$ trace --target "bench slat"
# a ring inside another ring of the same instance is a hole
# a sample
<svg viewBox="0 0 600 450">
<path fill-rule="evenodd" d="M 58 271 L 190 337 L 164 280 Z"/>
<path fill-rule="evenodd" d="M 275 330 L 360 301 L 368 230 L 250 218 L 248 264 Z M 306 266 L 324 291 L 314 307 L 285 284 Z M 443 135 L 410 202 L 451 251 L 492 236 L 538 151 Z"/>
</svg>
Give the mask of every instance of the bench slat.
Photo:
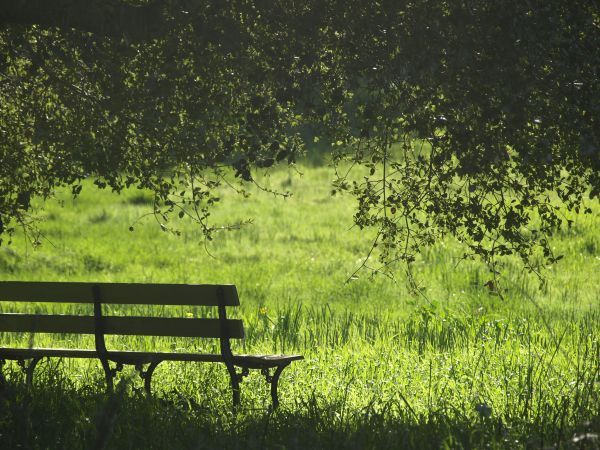
<svg viewBox="0 0 600 450">
<path fill-rule="evenodd" d="M 223 287 L 225 306 L 239 306 L 239 299 L 235 285 L 153 284 L 125 283 L 95 283 L 73 282 L 40 282 L 0 281 L 0 301 L 48 302 L 65 303 L 92 303 L 94 300 L 92 288 L 99 285 L 102 304 L 130 304 L 173 305 L 218 306 L 217 288 Z"/>
<path fill-rule="evenodd" d="M 215 338 L 221 337 L 221 324 L 219 319 L 197 318 L 126 317 L 106 316 L 102 318 L 104 335 L 130 335 Z M 1 313 L 0 318 L 0 332 L 68 333 L 83 334 L 95 334 L 94 316 L 20 314 L 14 313 Z M 226 321 L 229 338 L 244 338 L 243 324 L 241 320 L 230 319 Z"/>
<path fill-rule="evenodd" d="M 161 352 L 115 351 L 109 350 L 107 354 L 109 360 L 126 364 L 146 364 L 156 360 L 165 361 L 183 361 L 224 362 L 223 356 L 219 354 L 193 353 L 185 352 L 181 353 Z M 47 348 L 0 348 L 0 358 L 15 359 L 21 358 L 44 357 L 97 358 L 98 354 L 95 350 L 81 349 Z M 252 368 L 274 367 L 280 364 L 304 359 L 302 355 L 234 355 L 232 359 L 233 363 L 238 366 Z"/>
</svg>

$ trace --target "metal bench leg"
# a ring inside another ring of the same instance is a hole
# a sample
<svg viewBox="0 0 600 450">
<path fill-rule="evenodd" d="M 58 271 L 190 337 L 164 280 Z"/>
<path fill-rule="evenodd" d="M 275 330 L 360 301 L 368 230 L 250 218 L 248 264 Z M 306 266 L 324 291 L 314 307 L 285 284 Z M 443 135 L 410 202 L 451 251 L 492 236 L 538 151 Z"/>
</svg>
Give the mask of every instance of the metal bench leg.
<svg viewBox="0 0 600 450">
<path fill-rule="evenodd" d="M 33 380 L 33 376 L 35 368 L 37 364 L 41 359 L 41 357 L 32 357 L 27 365 L 25 362 L 25 359 L 18 359 L 18 364 L 26 374 L 26 383 L 28 386 L 32 386 Z"/>
<path fill-rule="evenodd" d="M 237 374 L 233 365 L 226 365 L 230 376 L 233 396 L 233 404 L 234 408 L 239 405 L 240 401 L 240 387 L 238 374 Z"/>
<path fill-rule="evenodd" d="M 102 358 L 100 360 L 102 364 L 103 369 L 105 373 L 105 378 L 108 392 L 111 393 L 113 392 L 113 375 L 108 360 Z"/>
<path fill-rule="evenodd" d="M 3 372 L 3 368 L 6 362 L 5 359 L 0 359 L 0 386 L 4 385 L 6 383 L 6 379 Z"/>
<path fill-rule="evenodd" d="M 261 372 L 265 377 L 266 381 L 270 384 L 271 389 L 271 393 L 272 403 L 273 410 L 277 409 L 279 405 L 278 394 L 278 384 L 279 378 L 282 372 L 290 363 L 278 365 L 273 375 L 270 375 L 269 369 L 262 369 Z"/>
<path fill-rule="evenodd" d="M 153 373 L 156 368 L 163 360 L 157 360 L 150 363 L 148 367 L 144 372 L 142 363 L 135 366 L 137 371 L 138 371 L 139 375 L 144 381 L 144 388 L 148 397 L 151 397 L 151 381 Z"/>
<path fill-rule="evenodd" d="M 226 362 L 226 366 L 228 370 L 230 376 L 233 394 L 233 408 L 237 407 L 240 403 L 240 384 L 243 380 L 243 378 L 249 375 L 249 369 L 245 367 L 242 367 L 242 371 L 239 373 L 235 370 L 235 366 L 233 364 Z"/>
<path fill-rule="evenodd" d="M 118 362 L 114 368 L 111 368 L 109 363 L 106 359 L 101 359 L 102 365 L 105 372 L 105 376 L 107 387 L 107 393 L 113 393 L 114 389 L 114 379 L 117 375 L 123 368 L 123 363 Z"/>
</svg>

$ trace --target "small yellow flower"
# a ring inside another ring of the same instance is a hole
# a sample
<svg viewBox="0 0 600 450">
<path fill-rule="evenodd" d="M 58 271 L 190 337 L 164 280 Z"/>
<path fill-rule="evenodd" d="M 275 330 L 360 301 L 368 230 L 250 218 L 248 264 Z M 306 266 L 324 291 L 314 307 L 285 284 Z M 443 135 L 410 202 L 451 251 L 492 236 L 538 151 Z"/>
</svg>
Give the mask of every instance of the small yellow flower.
<svg viewBox="0 0 600 450">
<path fill-rule="evenodd" d="M 259 309 L 259 315 L 266 315 L 267 313 L 267 309 L 266 307 L 262 307 L 260 308 Z"/>
<path fill-rule="evenodd" d="M 186 317 L 191 318 L 195 317 L 194 316 L 192 312 L 186 312 Z"/>
</svg>

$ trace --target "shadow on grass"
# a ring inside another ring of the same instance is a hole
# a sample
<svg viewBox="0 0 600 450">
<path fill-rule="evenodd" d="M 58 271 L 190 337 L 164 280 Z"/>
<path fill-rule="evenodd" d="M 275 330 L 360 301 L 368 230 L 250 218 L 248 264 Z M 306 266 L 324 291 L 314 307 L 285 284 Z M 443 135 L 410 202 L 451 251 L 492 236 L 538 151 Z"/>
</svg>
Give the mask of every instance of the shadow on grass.
<svg viewBox="0 0 600 450">
<path fill-rule="evenodd" d="M 146 398 L 141 391 L 127 387 L 110 396 L 103 392 L 101 385 L 79 388 L 57 380 L 28 389 L 23 383 L 5 382 L 0 389 L 0 448 L 63 449 L 132 449 L 136 448 L 151 449 L 257 449 L 270 448 L 293 449 L 344 448 L 357 449 L 380 448 L 563 448 L 600 449 L 597 436 L 590 431 L 600 429 L 599 417 L 578 428 L 564 429 L 560 436 L 535 424 L 504 425 L 501 419 L 482 419 L 474 421 L 435 413 L 422 417 L 416 417 L 401 405 L 389 403 L 352 412 L 345 410 L 343 406 L 310 396 L 305 400 L 285 405 L 275 413 L 262 410 L 241 409 L 234 415 L 220 392 L 213 392 L 214 399 L 207 396 L 207 404 L 200 405 L 176 391 L 164 393 L 155 398 Z"/>
</svg>

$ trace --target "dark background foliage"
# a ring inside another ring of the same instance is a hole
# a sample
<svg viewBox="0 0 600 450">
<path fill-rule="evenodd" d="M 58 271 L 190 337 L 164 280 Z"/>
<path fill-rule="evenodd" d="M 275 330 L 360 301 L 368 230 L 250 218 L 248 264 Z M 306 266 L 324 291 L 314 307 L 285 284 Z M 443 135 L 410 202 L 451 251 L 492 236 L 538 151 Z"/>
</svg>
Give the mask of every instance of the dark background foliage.
<svg viewBox="0 0 600 450">
<path fill-rule="evenodd" d="M 340 168 L 333 190 L 348 191 L 359 200 L 354 220 L 359 226 L 377 228 L 377 254 L 384 266 L 399 260 L 411 261 L 419 250 L 448 232 L 464 242 L 468 251 L 494 266 L 496 256 L 516 253 L 531 270 L 536 270 L 533 255 L 543 254 L 545 264 L 556 260 L 547 239 L 555 230 L 572 222 L 563 211 L 588 212 L 600 189 L 599 111 L 600 17 L 597 1 L 476 1 L 272 1 L 188 2 L 181 0 L 142 2 L 60 0 L 55 2 L 5 0 L 0 3 L 0 236 L 10 236 L 16 226 L 35 231 L 35 221 L 30 214 L 32 197 L 49 197 L 57 186 L 69 185 L 77 196 L 82 178 L 93 177 L 97 185 L 118 191 L 131 184 L 155 192 L 154 212 L 165 229 L 171 212 L 196 220 L 208 238 L 214 230 L 207 223 L 215 190 L 231 170 L 241 181 L 253 182 L 253 171 L 280 163 L 293 164 L 306 146 L 302 136 L 311 135 L 333 147 L 333 158 Z M 359 176 L 345 174 L 351 166 Z"/>
</svg>

